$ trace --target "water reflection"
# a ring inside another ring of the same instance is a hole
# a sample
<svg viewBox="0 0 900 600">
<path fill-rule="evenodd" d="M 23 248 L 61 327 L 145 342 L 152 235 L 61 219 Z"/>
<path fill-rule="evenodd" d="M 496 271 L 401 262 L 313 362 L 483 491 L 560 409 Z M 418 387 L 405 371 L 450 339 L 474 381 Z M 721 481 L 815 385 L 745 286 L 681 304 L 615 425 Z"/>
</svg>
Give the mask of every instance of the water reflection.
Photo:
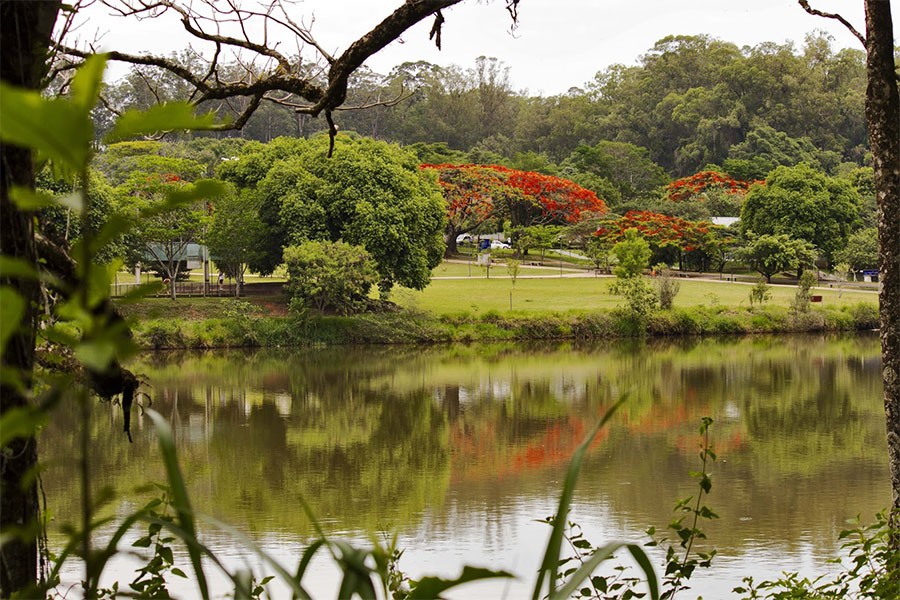
<svg viewBox="0 0 900 600">
<path fill-rule="evenodd" d="M 712 505 L 722 518 L 708 532 L 723 559 L 706 584 L 716 598 L 739 582 L 740 574 L 757 573 L 760 551 L 771 565 L 797 569 L 797 557 L 813 548 L 813 558 L 832 555 L 837 533 L 856 513 L 868 517 L 889 503 L 877 337 L 684 339 L 674 343 L 530 346 L 504 344 L 416 348 L 365 348 L 151 355 L 133 366 L 151 381 L 154 407 L 173 422 L 182 463 L 198 510 L 241 527 L 264 543 L 298 543 L 313 534 L 298 499 L 304 497 L 329 530 L 357 535 L 386 528 L 401 532 L 410 568 L 453 573 L 463 561 L 513 568 L 527 577 L 536 568 L 544 533 L 530 521 L 545 516 L 555 503 L 566 463 L 597 417 L 625 393 L 629 398 L 612 426 L 596 440 L 579 485 L 574 515 L 597 539 L 636 538 L 650 524 L 664 529 L 676 499 L 694 493 L 688 471 L 697 469 L 698 422 L 705 414 L 715 419 L 713 442 L 720 459 L 715 465 Z M 124 492 L 163 475 L 150 429 L 140 418 L 132 446 L 119 436 L 121 416 L 112 406 L 98 411 L 93 469 L 103 484 Z M 54 470 L 72 460 L 74 415 L 61 414 L 46 430 L 40 443 Z M 52 472 L 43 482 L 56 515 L 75 515 L 78 495 L 72 482 Z"/>
</svg>

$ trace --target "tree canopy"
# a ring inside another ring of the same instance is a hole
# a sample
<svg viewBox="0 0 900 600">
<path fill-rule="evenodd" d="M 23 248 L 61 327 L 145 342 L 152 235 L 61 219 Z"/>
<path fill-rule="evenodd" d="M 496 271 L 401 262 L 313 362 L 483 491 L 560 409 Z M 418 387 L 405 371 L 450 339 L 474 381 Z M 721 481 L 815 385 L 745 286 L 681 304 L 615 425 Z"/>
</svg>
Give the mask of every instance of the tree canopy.
<svg viewBox="0 0 900 600">
<path fill-rule="evenodd" d="M 769 234 L 783 234 L 809 242 L 821 252 L 827 261 L 831 262 L 836 252 L 844 247 L 853 227 L 859 222 L 860 196 L 847 180 L 829 177 L 805 163 L 794 167 L 778 167 L 766 178 L 765 185 L 753 186 L 747 194 L 741 214 L 741 228 L 746 233 L 751 232 L 758 235 Z"/>
<path fill-rule="evenodd" d="M 223 163 L 219 171 L 220 176 L 238 186 L 258 194 L 261 218 L 266 228 L 261 257 L 251 267 L 268 274 L 282 261 L 282 248 L 308 240 L 341 241 L 366 248 L 377 265 L 381 290 L 387 293 L 394 282 L 417 290 L 427 286 L 431 271 L 443 257 L 444 203 L 432 179 L 419 170 L 416 156 L 393 145 L 364 138 L 341 136 L 335 141 L 340 152 L 324 161 L 329 149 L 328 137 L 320 136 L 308 140 L 298 139 L 277 140 L 263 147 L 253 146 L 234 160 Z"/>
<path fill-rule="evenodd" d="M 566 179 L 534 172 L 514 169 L 499 165 L 483 165 L 423 164 L 422 169 L 436 172 L 448 209 L 447 243 L 454 246 L 457 234 L 471 231 L 487 220 L 508 221 L 512 228 L 532 227 L 536 225 L 569 224 L 577 222 L 587 216 L 598 216 L 607 212 L 606 204 L 594 192 Z"/>
</svg>

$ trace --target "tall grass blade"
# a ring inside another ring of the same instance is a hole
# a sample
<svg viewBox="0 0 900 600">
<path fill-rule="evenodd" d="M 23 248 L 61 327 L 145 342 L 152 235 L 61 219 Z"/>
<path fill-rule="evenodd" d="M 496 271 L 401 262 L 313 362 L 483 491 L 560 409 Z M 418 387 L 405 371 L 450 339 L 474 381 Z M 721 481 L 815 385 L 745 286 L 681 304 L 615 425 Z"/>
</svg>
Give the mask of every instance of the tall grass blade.
<svg viewBox="0 0 900 600">
<path fill-rule="evenodd" d="M 641 546 L 634 544 L 629 544 L 627 547 L 633 557 L 645 574 L 648 586 L 652 600 L 658 600 L 660 596 L 659 584 L 652 563 Z"/>
<path fill-rule="evenodd" d="M 235 528 L 219 520 L 204 516 L 204 520 L 210 523 L 234 537 L 250 550 L 273 570 L 292 590 L 293 596 L 305 599 L 310 598 L 309 594 L 304 590 L 300 584 L 300 578 L 292 576 L 280 563 L 261 548 L 249 537 Z M 236 585 L 239 582 L 235 580 Z"/>
<path fill-rule="evenodd" d="M 594 551 L 586 561 L 573 573 L 565 584 L 555 592 L 550 594 L 547 600 L 568 600 L 591 575 L 600 564 L 611 557 L 622 548 L 627 548 L 645 574 L 651 599 L 659 600 L 659 587 L 653 566 L 643 549 L 639 545 L 621 542 L 612 542 Z"/>
<path fill-rule="evenodd" d="M 539 600 L 546 579 L 549 597 L 555 597 L 555 588 L 558 575 L 559 560 L 567 519 L 568 511 L 585 453 L 598 433 L 618 409 L 628 399 L 626 395 L 609 408 L 594 428 L 574 453 L 572 460 L 567 471 L 561 496 L 553 527 L 532 596 L 533 600 Z"/>
<path fill-rule="evenodd" d="M 304 600 L 312 600 L 301 584 L 302 579 L 310 562 L 316 553 L 327 541 L 320 538 L 314 542 L 304 550 L 297 568 L 295 579 L 300 589 L 296 596 Z"/>
<path fill-rule="evenodd" d="M 425 600 L 439 598 L 441 593 L 456 586 L 473 581 L 491 578 L 514 578 L 513 574 L 503 571 L 496 571 L 468 566 L 464 566 L 463 570 L 460 576 L 452 580 L 447 580 L 436 577 L 426 577 L 421 579 L 416 585 L 409 597 L 412 600 Z"/>
<path fill-rule="evenodd" d="M 202 556 L 200 548 L 196 541 L 196 531 L 193 514 L 185 482 L 178 464 L 173 434 L 171 428 L 165 418 L 157 412 L 148 408 L 145 413 L 150 416 L 156 430 L 172 496 L 172 505 L 175 510 L 181 527 L 187 535 L 186 539 L 188 552 L 196 576 L 200 594 L 204 600 L 208 600 L 209 594 L 208 586 L 202 564 Z"/>
</svg>

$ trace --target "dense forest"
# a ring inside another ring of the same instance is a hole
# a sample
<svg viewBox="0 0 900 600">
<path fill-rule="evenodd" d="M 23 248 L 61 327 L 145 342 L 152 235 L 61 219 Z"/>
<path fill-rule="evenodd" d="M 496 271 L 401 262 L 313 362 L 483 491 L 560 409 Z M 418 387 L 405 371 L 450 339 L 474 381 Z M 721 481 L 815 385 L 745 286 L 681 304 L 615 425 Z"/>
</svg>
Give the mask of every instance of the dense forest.
<svg viewBox="0 0 900 600">
<path fill-rule="evenodd" d="M 659 41 L 632 66 L 614 65 L 598 72 L 592 81 L 556 97 L 525 96 L 512 90 L 508 68 L 501 60 L 483 57 L 470 67 L 456 66 L 445 68 L 425 62 L 406 62 L 385 75 L 361 69 L 353 77 L 346 107 L 369 107 L 362 110 L 343 110 L 334 116 L 342 130 L 401 144 L 444 144 L 446 157 L 456 159 L 464 152 L 470 162 L 503 162 L 549 172 L 570 165 L 578 148 L 615 143 L 607 153 L 630 164 L 635 156 L 656 164 L 674 178 L 690 174 L 715 163 L 740 179 L 762 179 L 775 165 L 809 162 L 831 173 L 842 163 L 865 164 L 867 147 L 864 118 L 865 56 L 861 49 L 834 49 L 828 35 L 810 34 L 802 45 L 766 43 L 744 48 L 710 36 L 670 36 Z M 112 109 L 146 108 L 162 100 L 187 99 L 187 89 L 174 76 L 150 67 L 136 67 L 108 88 L 107 106 Z M 291 97 L 280 103 L 263 104 L 240 132 L 223 133 L 263 142 L 282 136 L 305 137 L 328 128 L 324 119 L 312 119 L 295 111 Z M 225 115 L 243 108 L 237 100 L 206 107 Z M 201 70 L 201 63 L 186 52 L 178 60 L 188 69 Z M 655 183 L 660 174 L 652 168 L 647 181 L 635 181 L 637 189 Z M 625 177 L 623 173 L 608 173 L 618 165 L 609 165 L 598 174 Z M 235 78 L 250 77 L 235 64 Z M 98 115 L 101 134 L 108 115 Z"/>
<path fill-rule="evenodd" d="M 347 107 L 335 115 L 344 139 L 394 165 L 383 173 L 398 182 L 413 165 L 491 165 L 492 172 L 438 170 L 449 211 L 449 225 L 442 231 L 450 254 L 456 251 L 456 236 L 477 229 L 504 230 L 523 241 L 521 226 L 585 224 L 568 230 L 564 242 L 588 250 L 592 233 L 607 232 L 596 251 L 603 254 L 630 228 L 637 228 L 654 246 L 653 260 L 695 270 L 723 269 L 726 261 L 742 255 L 747 265 L 775 250 L 783 259 L 761 270 L 765 276 L 814 262 L 829 269 L 839 262 L 856 271 L 877 265 L 875 193 L 864 115 L 865 53 L 854 49 L 835 50 L 829 36 L 810 34 L 801 48 L 772 42 L 744 48 L 707 36 L 670 36 L 659 41 L 632 66 L 614 65 L 599 72 L 588 84 L 554 97 L 526 96 L 512 90 L 507 66 L 497 59 L 482 57 L 469 69 L 418 62 L 401 64 L 385 76 L 361 69 L 352 77 Z M 248 267 L 267 274 L 279 263 L 284 245 L 323 237 L 361 241 L 365 236 L 344 226 L 350 217 L 324 216 L 318 233 L 309 231 L 312 215 L 326 213 L 338 205 L 293 176 L 278 175 L 277 163 L 305 151 L 329 126 L 297 111 L 293 97 L 262 104 L 241 130 L 168 136 L 161 141 L 126 142 L 104 147 L 97 160 L 97 193 L 108 200 L 94 205 L 131 209 L 172 187 L 215 176 L 232 184 L 231 200 L 217 200 L 218 218 L 204 219 L 203 210 L 182 214 L 172 223 L 160 223 L 123 251 L 135 262 L 168 231 L 174 243 L 205 238 L 218 254 L 237 252 L 236 267 L 224 267 L 230 275 Z M 512 171 L 561 178 L 595 194 L 600 203 L 589 211 L 518 223 L 513 205 L 497 208 Z M 94 112 L 99 136 L 123 111 L 148 108 L 162 101 L 189 99 L 188 91 L 170 72 L 136 65 L 126 76 L 107 86 L 103 107 Z M 420 261 L 413 275 L 400 276 L 399 266 L 382 266 L 382 280 L 424 283 L 435 258 L 432 226 Z M 382 229 L 365 244 L 371 253 L 402 246 L 412 226 L 397 214 L 388 244 Z M 341 181 L 375 198 L 377 176 L 354 167 L 357 179 Z M 471 188 L 456 201 L 446 194 L 472 185 L 484 189 L 491 177 L 493 205 L 487 212 Z M 225 120 L 246 108 L 237 99 L 204 105 Z M 743 226 L 733 231 L 707 224 L 714 217 L 743 217 Z M 74 226 L 59 216 L 45 221 L 53 238 Z M 185 68 L 199 70 L 202 64 L 187 52 L 176 58 Z M 233 246 L 239 237 L 245 249 L 271 247 L 262 257 Z M 343 161 L 359 153 L 345 144 Z M 332 171 L 324 180 L 350 176 Z"/>
</svg>

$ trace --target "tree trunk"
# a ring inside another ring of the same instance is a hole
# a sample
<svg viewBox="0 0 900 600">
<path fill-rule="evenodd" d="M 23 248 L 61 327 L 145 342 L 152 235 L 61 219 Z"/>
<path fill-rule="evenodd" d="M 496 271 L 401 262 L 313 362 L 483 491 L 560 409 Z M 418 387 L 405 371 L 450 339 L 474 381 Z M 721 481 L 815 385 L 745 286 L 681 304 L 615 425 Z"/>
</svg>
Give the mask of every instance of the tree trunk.
<svg viewBox="0 0 900 600">
<path fill-rule="evenodd" d="M 37 462 L 37 448 L 33 436 L 14 439 L 0 454 L 0 528 L 4 533 L 13 528 L 28 528 L 21 538 L 5 543 L 0 550 L 0 597 L 9 597 L 13 593 L 34 584 L 37 574 L 36 525 L 39 509 L 36 486 L 33 477 Z M 60 0 L 35 0 L 28 2 L 0 0 L 0 78 L 5 82 L 32 89 L 38 89 L 47 71 L 46 58 L 51 32 L 61 5 Z M 33 215 L 19 211 L 11 201 L 9 194 L 12 186 L 35 187 L 31 151 L 0 143 L 0 251 L 3 255 L 16 257 L 36 267 L 37 257 L 33 227 Z M 34 363 L 36 316 L 39 288 L 34 282 L 4 277 L 0 283 L 14 289 L 26 300 L 27 306 L 22 325 L 12 337 L 2 357 L 2 366 L 20 372 L 29 386 Z M 7 381 L 0 383 L 0 413 L 28 405 L 28 398 Z"/>
<path fill-rule="evenodd" d="M 893 50 L 893 27 L 890 0 L 866 0 L 867 80 L 866 103 L 866 118 L 869 138 L 874 160 L 874 175 L 878 209 L 880 302 L 880 331 L 883 367 L 883 387 L 892 493 L 892 521 L 895 526 L 900 525 L 900 99 Z"/>
</svg>

